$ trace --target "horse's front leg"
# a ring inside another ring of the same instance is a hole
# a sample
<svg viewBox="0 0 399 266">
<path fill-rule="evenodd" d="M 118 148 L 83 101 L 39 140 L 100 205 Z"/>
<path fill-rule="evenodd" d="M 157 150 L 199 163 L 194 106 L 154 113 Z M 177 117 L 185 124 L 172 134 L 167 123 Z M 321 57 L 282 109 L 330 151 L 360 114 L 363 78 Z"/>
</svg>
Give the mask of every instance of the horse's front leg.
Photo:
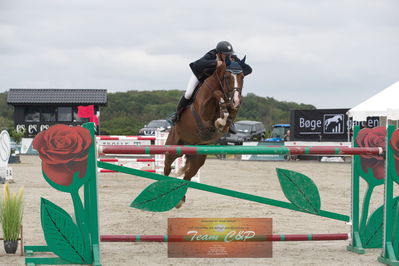
<svg viewBox="0 0 399 266">
<path fill-rule="evenodd" d="M 229 108 L 228 107 L 229 115 L 227 121 L 227 123 L 223 131 L 225 133 L 227 133 L 229 129 L 229 128 L 234 121 L 238 112 L 238 107 L 237 109 L 233 107 Z"/>
<path fill-rule="evenodd" d="M 224 127 L 226 126 L 227 120 L 229 116 L 229 113 L 227 108 L 228 106 L 228 104 L 222 96 L 221 93 L 215 93 L 216 98 L 218 102 L 220 111 L 220 117 L 215 120 L 215 128 L 220 132 L 222 132 Z"/>
</svg>

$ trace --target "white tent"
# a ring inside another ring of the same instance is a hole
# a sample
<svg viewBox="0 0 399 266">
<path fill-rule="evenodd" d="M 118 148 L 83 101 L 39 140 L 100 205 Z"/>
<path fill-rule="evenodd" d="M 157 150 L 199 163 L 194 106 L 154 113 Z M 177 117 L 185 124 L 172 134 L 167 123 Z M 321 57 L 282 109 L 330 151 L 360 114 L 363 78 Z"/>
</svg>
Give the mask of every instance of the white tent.
<svg viewBox="0 0 399 266">
<path fill-rule="evenodd" d="M 370 116 L 380 116 L 387 117 L 391 120 L 399 120 L 399 81 L 398 81 L 380 92 L 354 107 L 347 112 L 348 116 L 353 118 L 354 121 L 364 121 Z"/>
</svg>

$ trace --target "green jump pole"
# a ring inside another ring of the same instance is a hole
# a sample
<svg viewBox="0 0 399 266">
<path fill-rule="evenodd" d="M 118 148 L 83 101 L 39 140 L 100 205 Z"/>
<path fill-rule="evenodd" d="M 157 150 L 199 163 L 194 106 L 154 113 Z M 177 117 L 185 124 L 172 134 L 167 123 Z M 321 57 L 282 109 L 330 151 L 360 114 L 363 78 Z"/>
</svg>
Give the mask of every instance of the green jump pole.
<svg viewBox="0 0 399 266">
<path fill-rule="evenodd" d="M 111 170 L 127 174 L 138 176 L 149 179 L 158 180 L 176 180 L 187 182 L 189 187 L 195 189 L 223 195 L 241 199 L 260 203 L 273 206 L 280 207 L 297 211 L 316 215 L 329 218 L 346 222 L 349 222 L 349 216 L 327 211 L 321 210 L 317 213 L 313 213 L 306 210 L 301 209 L 293 204 L 286 202 L 268 198 L 241 192 L 208 185 L 190 181 L 183 180 L 154 173 L 141 171 L 136 169 L 130 168 L 125 167 L 104 162 L 98 161 L 96 165 L 100 168 Z"/>
<path fill-rule="evenodd" d="M 269 154 L 292 155 L 373 155 L 383 155 L 383 147 L 374 147 L 358 148 L 340 147 L 322 146 L 306 147 L 256 146 L 192 146 L 172 145 L 168 146 L 160 145 L 145 145 L 141 146 L 129 145 L 107 145 L 103 146 L 99 146 L 98 150 L 100 154 L 174 154 L 178 155 L 187 154 L 199 155 L 212 154 Z"/>
</svg>

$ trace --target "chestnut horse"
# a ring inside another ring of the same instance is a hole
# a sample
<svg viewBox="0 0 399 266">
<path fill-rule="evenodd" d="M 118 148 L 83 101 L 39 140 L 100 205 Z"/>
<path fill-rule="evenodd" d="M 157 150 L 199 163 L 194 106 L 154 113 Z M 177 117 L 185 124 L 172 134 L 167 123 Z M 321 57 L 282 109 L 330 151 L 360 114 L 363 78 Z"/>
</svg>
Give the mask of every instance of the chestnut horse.
<svg viewBox="0 0 399 266">
<path fill-rule="evenodd" d="M 228 68 L 224 62 L 217 67 L 213 75 L 209 76 L 200 86 L 195 96 L 192 104 L 181 113 L 179 121 L 172 128 L 164 145 L 202 145 L 211 144 L 217 142 L 223 135 L 227 133 L 231 124 L 234 120 L 238 111 L 240 104 L 241 93 L 243 86 L 244 75 L 241 66 L 238 62 L 231 62 Z M 190 180 L 198 171 L 205 162 L 207 155 L 186 155 L 186 160 L 185 165 L 179 171 L 182 175 L 184 172 L 184 180 Z M 169 175 L 171 171 L 171 165 L 175 159 L 183 155 L 165 154 L 164 175 Z M 182 201 L 175 207 L 179 208 L 185 200 L 185 195 Z"/>
</svg>

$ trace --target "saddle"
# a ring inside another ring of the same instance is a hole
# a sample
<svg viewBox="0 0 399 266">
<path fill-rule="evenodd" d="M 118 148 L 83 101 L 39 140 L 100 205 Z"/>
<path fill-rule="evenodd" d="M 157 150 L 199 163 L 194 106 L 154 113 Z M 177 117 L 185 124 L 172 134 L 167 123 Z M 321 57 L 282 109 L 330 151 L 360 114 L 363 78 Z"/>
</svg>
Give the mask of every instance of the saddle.
<svg viewBox="0 0 399 266">
<path fill-rule="evenodd" d="M 197 94 L 199 89 L 203 84 L 205 82 L 199 82 L 195 88 L 189 102 L 188 106 L 192 104 L 194 101 L 196 97 L 196 93 Z"/>
</svg>

